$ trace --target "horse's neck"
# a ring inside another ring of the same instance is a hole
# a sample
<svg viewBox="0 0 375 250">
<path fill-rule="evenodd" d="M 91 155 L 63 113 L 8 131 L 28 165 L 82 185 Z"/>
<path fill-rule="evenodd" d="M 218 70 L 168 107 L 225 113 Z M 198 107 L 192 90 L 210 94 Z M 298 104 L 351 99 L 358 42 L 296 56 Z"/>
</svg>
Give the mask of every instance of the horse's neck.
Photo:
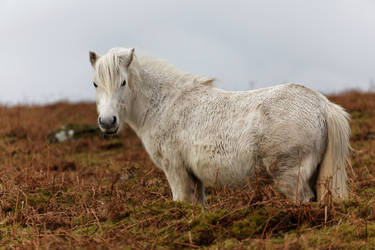
<svg viewBox="0 0 375 250">
<path fill-rule="evenodd" d="M 144 127 L 151 124 L 158 112 L 162 110 L 164 105 L 174 97 L 178 93 L 178 89 L 186 83 L 192 76 L 191 74 L 178 71 L 168 72 L 168 68 L 158 67 L 149 63 L 148 65 L 141 67 L 138 73 L 138 82 L 135 86 L 136 88 L 135 93 L 136 97 L 132 109 L 133 109 L 129 123 L 139 136 Z"/>
<path fill-rule="evenodd" d="M 140 73 L 142 80 L 143 84 L 147 87 L 153 89 L 162 90 L 172 91 L 179 88 L 184 85 L 187 81 L 191 80 L 195 77 L 191 73 L 187 73 L 182 71 L 178 69 L 174 66 L 167 63 L 163 61 L 158 60 L 148 59 L 146 63 L 141 64 L 140 69 L 141 67 Z"/>
</svg>

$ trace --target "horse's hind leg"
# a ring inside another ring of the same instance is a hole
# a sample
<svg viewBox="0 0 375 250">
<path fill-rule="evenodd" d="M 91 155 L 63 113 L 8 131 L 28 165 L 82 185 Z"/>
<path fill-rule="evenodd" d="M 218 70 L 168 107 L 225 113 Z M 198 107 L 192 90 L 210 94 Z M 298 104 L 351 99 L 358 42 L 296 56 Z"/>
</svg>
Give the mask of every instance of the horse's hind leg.
<svg viewBox="0 0 375 250">
<path fill-rule="evenodd" d="M 188 171 L 183 167 L 176 168 L 169 168 L 165 173 L 170 186 L 172 191 L 173 200 L 178 201 L 193 202 L 202 203 L 206 203 L 204 185 L 195 175 Z"/>
<path fill-rule="evenodd" d="M 275 184 L 278 189 L 285 195 L 289 198 L 294 199 L 297 201 L 302 201 L 307 202 L 313 200 L 315 196 L 313 188 L 311 185 L 311 178 L 314 178 L 314 175 L 317 169 L 317 164 L 311 154 L 301 160 L 297 159 L 297 160 L 286 161 L 287 165 L 282 168 L 283 169 L 277 177 L 275 177 Z"/>
</svg>

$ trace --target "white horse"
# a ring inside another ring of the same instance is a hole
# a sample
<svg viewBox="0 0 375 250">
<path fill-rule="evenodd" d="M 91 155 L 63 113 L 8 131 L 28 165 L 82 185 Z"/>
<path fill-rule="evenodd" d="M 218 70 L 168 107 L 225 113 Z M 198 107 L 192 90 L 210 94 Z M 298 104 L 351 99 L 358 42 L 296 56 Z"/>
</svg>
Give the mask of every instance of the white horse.
<svg viewBox="0 0 375 250">
<path fill-rule="evenodd" d="M 90 60 L 95 72 L 94 76 L 99 126 L 104 133 L 111 134 L 119 132 L 124 121 L 128 123 L 142 141 L 146 150 L 155 164 L 164 171 L 171 188 L 174 200 L 193 202 L 194 201 L 205 202 L 204 185 L 241 185 L 255 175 L 255 170 L 260 169 L 271 177 L 276 187 L 288 197 L 302 201 L 308 201 L 316 198 L 321 201 L 329 192 L 335 198 L 347 198 L 347 182 L 346 165 L 348 157 L 350 129 L 348 121 L 350 116 L 339 106 L 331 102 L 322 94 L 298 84 L 288 84 L 248 91 L 224 91 L 213 86 L 214 79 L 196 76 L 182 71 L 164 61 L 135 54 L 134 49 L 114 48 L 102 56 L 90 51 Z"/>
</svg>

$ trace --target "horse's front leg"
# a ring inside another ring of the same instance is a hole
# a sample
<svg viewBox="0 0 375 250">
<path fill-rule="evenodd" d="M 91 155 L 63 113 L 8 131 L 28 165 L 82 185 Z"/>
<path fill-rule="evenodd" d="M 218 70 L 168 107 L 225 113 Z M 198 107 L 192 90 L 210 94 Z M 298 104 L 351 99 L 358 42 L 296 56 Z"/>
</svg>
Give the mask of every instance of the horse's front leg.
<svg viewBox="0 0 375 250">
<path fill-rule="evenodd" d="M 164 169 L 166 176 L 172 191 L 173 200 L 178 201 L 182 201 L 194 203 L 201 203 L 205 204 L 206 200 L 204 190 L 204 186 L 202 182 L 198 178 L 188 171 L 185 167 L 181 166 L 175 166 Z"/>
</svg>

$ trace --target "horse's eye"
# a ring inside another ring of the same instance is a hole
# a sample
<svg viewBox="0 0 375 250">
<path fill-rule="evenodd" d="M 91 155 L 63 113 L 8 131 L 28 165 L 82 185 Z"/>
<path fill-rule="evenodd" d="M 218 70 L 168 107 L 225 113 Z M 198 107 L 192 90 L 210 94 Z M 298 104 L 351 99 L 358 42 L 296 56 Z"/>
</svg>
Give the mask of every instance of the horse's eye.
<svg viewBox="0 0 375 250">
<path fill-rule="evenodd" d="M 94 81 L 93 84 L 96 89 L 98 86 Z"/>
<path fill-rule="evenodd" d="M 121 85 L 121 86 L 125 86 L 126 84 L 126 80 L 124 80 Z"/>
</svg>

